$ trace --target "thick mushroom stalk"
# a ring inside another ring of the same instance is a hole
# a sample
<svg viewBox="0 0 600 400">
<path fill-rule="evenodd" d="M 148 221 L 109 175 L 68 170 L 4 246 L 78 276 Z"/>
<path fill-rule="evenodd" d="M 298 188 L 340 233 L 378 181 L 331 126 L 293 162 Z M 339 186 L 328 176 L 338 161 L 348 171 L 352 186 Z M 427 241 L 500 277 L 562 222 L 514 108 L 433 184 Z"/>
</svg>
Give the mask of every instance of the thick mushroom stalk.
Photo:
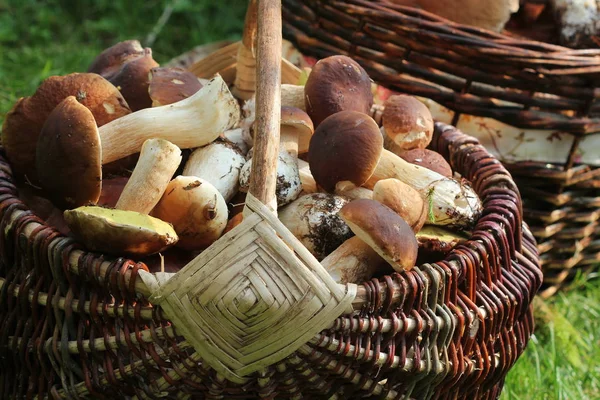
<svg viewBox="0 0 600 400">
<path fill-rule="evenodd" d="M 297 108 L 306 111 L 304 92 L 304 86 L 300 85 L 286 84 L 281 84 L 281 102 L 282 106 L 287 106 Z"/>
<path fill-rule="evenodd" d="M 215 141 L 209 145 L 196 149 L 190 156 L 184 168 L 182 175 L 189 176 L 195 176 L 203 179 L 211 183 L 221 194 L 228 203 L 238 191 L 239 187 L 239 178 L 240 172 L 246 161 L 244 157 L 235 145 L 222 141 Z"/>
<path fill-rule="evenodd" d="M 474 190 L 469 186 L 425 168 L 411 164 L 394 154 L 383 149 L 383 139 L 375 121 L 368 115 L 353 111 L 342 111 L 327 118 L 320 124 L 312 138 L 309 153 L 310 168 L 317 184 L 327 191 L 346 190 L 353 187 L 364 186 L 371 190 L 380 179 L 395 178 L 413 187 L 423 196 L 429 207 L 429 216 L 428 223 L 439 225 L 468 226 L 474 223 L 482 211 L 482 205 Z"/>
<path fill-rule="evenodd" d="M 304 195 L 280 210 L 279 219 L 319 261 L 324 258 L 337 248 L 352 235 L 349 227 L 338 215 L 343 206 L 347 204 L 348 200 L 340 196 L 323 193 L 314 193 Z"/>
<path fill-rule="evenodd" d="M 342 284 L 353 283 L 357 284 L 371 279 L 378 271 L 385 262 L 381 256 L 365 242 L 357 236 L 353 236 L 340 245 L 338 248 L 321 261 L 321 265 L 325 268 L 333 279 L 338 283 Z"/>
<path fill-rule="evenodd" d="M 303 160 L 299 159 L 298 160 L 299 174 L 302 187 L 302 190 L 305 194 L 317 192 L 319 191 L 317 185 L 311 172 L 310 173 L 310 168 L 309 163 Z"/>
<path fill-rule="evenodd" d="M 172 224 L 179 237 L 177 246 L 189 250 L 200 250 L 209 246 L 221 236 L 226 227 L 228 220 L 228 213 L 227 204 L 217 189 L 208 182 L 200 178 L 192 176 L 178 176 L 170 182 L 164 194 L 152 213 L 155 217 Z"/>
<path fill-rule="evenodd" d="M 102 126 L 99 130 L 102 146 L 102 163 L 105 164 L 120 159 L 137 152 L 145 140 L 152 138 L 163 138 L 182 148 L 189 148 L 200 147 L 212 142 L 223 132 L 234 127 L 240 120 L 240 110 L 237 102 L 230 92 L 226 84 L 218 74 L 197 92 L 188 98 L 169 105 L 145 109 L 141 110 Z"/>
<path fill-rule="evenodd" d="M 373 174 L 364 186 L 372 189 L 379 180 L 390 178 L 395 178 L 407 184 L 417 190 L 425 199 L 428 209 L 428 218 L 427 223 L 436 225 L 469 226 L 473 224 L 479 216 L 482 210 L 481 201 L 473 189 L 468 185 L 442 175 L 424 167 L 409 163 L 387 150 L 383 150 L 381 157 Z"/>
<path fill-rule="evenodd" d="M 286 205 L 298 198 L 303 189 L 299 173 L 297 161 L 292 155 L 284 151 L 280 151 L 278 158 L 277 171 L 276 194 L 277 206 L 281 207 Z M 239 177 L 240 191 L 244 192 L 248 192 L 251 176 L 252 158 L 250 158 L 241 169 Z"/>
<path fill-rule="evenodd" d="M 123 210 L 135 211 L 144 214 L 148 214 L 155 206 L 162 196 L 179 165 L 182 159 L 181 151 L 178 147 L 163 139 L 149 139 L 143 144 L 138 162 L 122 192 L 116 204 L 115 208 Z"/>
</svg>

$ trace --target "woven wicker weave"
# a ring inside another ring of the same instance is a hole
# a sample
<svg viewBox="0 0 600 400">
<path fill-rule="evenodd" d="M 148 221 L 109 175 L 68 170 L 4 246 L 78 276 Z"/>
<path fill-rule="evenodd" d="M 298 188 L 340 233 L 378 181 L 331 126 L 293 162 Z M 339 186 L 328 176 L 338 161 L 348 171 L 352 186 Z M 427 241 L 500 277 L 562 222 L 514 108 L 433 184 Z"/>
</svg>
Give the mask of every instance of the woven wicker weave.
<svg viewBox="0 0 600 400">
<path fill-rule="evenodd" d="M 281 225 L 251 185 L 243 221 L 176 274 L 151 273 L 143 263 L 91 253 L 35 216 L 19 198 L 8 162 L 0 155 L 0 350 L 0 398 L 5 399 L 35 398 L 99 399 L 150 398 L 246 399 L 355 398 L 370 395 L 380 398 L 448 398 L 491 399 L 499 396 L 506 374 L 526 346 L 533 329 L 531 302 L 542 281 L 536 242 L 522 218 L 521 199 L 507 170 L 475 140 L 448 125 L 437 123 L 432 144 L 475 188 L 485 207 L 469 241 L 455 248 L 444 261 L 417 267 L 408 272 L 379 277 L 360 285 L 336 285 L 312 255 Z M 275 143 L 263 140 L 274 132 L 264 129 L 278 114 L 276 97 L 258 93 L 256 146 Z M 279 76 L 272 57 L 262 55 L 256 68 L 273 74 L 258 74 L 261 90 L 277 87 Z M 275 28 L 278 1 L 259 1 Z M 278 46 L 263 36 L 259 38 L 259 53 L 278 54 L 269 45 Z M 253 175 L 253 182 L 269 182 L 274 176 Z"/>
<path fill-rule="evenodd" d="M 600 102 L 598 98 L 600 79 L 600 50 L 576 50 L 494 33 L 453 23 L 421 10 L 395 5 L 388 0 L 310 1 L 283 0 L 284 37 L 294 43 L 304 54 L 319 58 L 335 54 L 345 54 L 357 59 L 375 81 L 392 90 L 416 95 L 432 100 L 449 110 L 446 122 L 459 127 L 468 123 L 468 116 L 492 118 L 516 129 L 546 131 L 544 140 L 568 140 L 563 158 L 551 161 L 503 160 L 520 188 L 524 203 L 524 214 L 539 244 L 545 279 L 544 296 L 551 295 L 578 270 L 582 270 L 600 262 L 600 228 L 598 224 L 600 213 L 600 168 L 579 161 L 583 151 L 597 155 L 600 149 L 596 138 L 593 149 L 585 142 L 600 130 Z M 496 140 L 502 141 L 499 131 Z"/>
</svg>

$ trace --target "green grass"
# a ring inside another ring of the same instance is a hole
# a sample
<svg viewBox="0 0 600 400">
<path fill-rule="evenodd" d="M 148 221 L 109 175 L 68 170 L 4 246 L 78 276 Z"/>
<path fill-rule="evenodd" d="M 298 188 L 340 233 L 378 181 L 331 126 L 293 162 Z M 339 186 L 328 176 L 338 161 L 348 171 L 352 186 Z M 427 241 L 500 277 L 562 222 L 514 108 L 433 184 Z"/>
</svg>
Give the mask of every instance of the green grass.
<svg viewBox="0 0 600 400">
<path fill-rule="evenodd" d="M 170 17 L 151 44 L 154 59 L 161 64 L 197 45 L 223 39 L 235 39 L 241 36 L 246 0 L 88 0 L 48 0 L 44 1 L 26 0 L 0 0 L 0 124 L 17 98 L 32 94 L 42 80 L 49 76 L 85 71 L 95 56 L 105 48 L 125 39 L 138 39 L 145 47 L 150 43 L 145 39 L 161 25 L 157 23 L 166 7 L 173 7 Z"/>
<path fill-rule="evenodd" d="M 502 400 L 527 400 L 531 399 L 574 400 L 600 399 L 600 279 L 595 279 L 586 282 L 580 277 L 568 288 L 548 301 L 536 301 L 536 331 L 525 352 L 508 376 Z"/>
<path fill-rule="evenodd" d="M 122 1 L 114 0 L 78 1 L 56 0 L 41 1 L 25 0 L 0 0 L 0 123 L 17 98 L 32 94 L 43 79 L 49 76 L 85 70 L 96 55 L 105 48 L 121 40 L 137 38 L 146 46 L 149 34 L 159 27 L 157 23 L 166 6 L 173 6 L 173 12 L 151 46 L 154 57 L 159 63 L 163 63 L 197 45 L 217 40 L 238 38 L 241 34 L 246 0 L 184 0 L 176 1 L 138 0 Z M 557 399 L 600 399 L 600 304 L 600 280 L 587 283 L 579 280 L 570 290 L 539 306 L 537 314 L 538 328 L 526 351 L 509 374 L 502 400 Z"/>
</svg>

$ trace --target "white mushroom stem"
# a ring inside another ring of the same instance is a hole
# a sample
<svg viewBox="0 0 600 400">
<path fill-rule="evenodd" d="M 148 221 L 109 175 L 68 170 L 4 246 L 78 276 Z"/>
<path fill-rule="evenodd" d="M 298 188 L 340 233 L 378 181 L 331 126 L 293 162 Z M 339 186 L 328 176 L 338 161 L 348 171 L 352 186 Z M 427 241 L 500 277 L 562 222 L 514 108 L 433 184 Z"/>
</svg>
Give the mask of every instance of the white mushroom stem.
<svg viewBox="0 0 600 400">
<path fill-rule="evenodd" d="M 201 148 L 196 149 L 190 156 L 184 168 L 182 176 L 195 176 L 211 183 L 221 194 L 227 203 L 237 192 L 239 188 L 239 178 L 240 172 L 246 161 L 244 157 L 236 147 L 229 143 L 217 141 Z"/>
<path fill-rule="evenodd" d="M 321 265 L 328 271 L 331 276 L 337 283 L 342 284 L 353 283 L 357 284 L 371 279 L 381 265 L 385 264 L 385 260 L 372 248 L 357 236 L 353 236 L 340 245 L 340 246 L 321 261 Z"/>
<path fill-rule="evenodd" d="M 361 199 L 373 199 L 373 191 L 369 189 L 362 187 L 347 187 L 343 185 L 336 185 L 335 194 L 346 197 L 352 200 Z"/>
<path fill-rule="evenodd" d="M 228 218 L 228 209 L 225 200 L 212 184 L 198 177 L 179 175 L 171 181 L 161 199 L 152 212 L 153 216 L 171 224 L 180 238 L 176 246 L 189 250 L 197 250 L 204 249 L 220 238 L 227 224 Z"/>
<path fill-rule="evenodd" d="M 238 103 L 232 95 L 223 79 L 218 75 L 192 96 L 176 103 L 159 107 L 144 109 L 117 119 L 99 128 L 99 132 L 102 145 L 102 161 L 103 165 L 138 152 L 145 140 L 152 138 L 160 138 L 168 140 L 181 148 L 191 148 L 203 146 L 213 141 L 223 132 L 234 127 L 240 120 L 240 111 Z"/>
<path fill-rule="evenodd" d="M 309 163 L 303 160 L 298 159 L 299 174 L 302 186 L 303 192 L 308 193 L 313 193 L 318 191 L 316 182 L 314 178 L 311 173 Z"/>
<path fill-rule="evenodd" d="M 280 150 L 278 159 L 276 192 L 277 204 L 280 207 L 289 203 L 298 198 L 303 188 L 301 182 L 299 174 L 297 159 L 293 157 L 288 153 Z M 240 191 L 247 192 L 249 188 L 250 179 L 252 171 L 252 159 L 250 158 L 244 165 L 241 170 L 239 175 Z"/>
<path fill-rule="evenodd" d="M 299 135 L 296 129 L 282 125 L 280 128 L 280 152 L 285 151 L 290 154 L 293 158 L 297 159 L 298 155 L 298 145 Z"/>
<path fill-rule="evenodd" d="M 438 225 L 463 226 L 468 226 L 475 222 L 482 210 L 482 205 L 480 199 L 471 187 L 454 179 L 448 178 L 426 168 L 408 162 L 384 149 L 374 173 L 364 186 L 371 189 L 380 179 L 395 178 L 407 184 L 417 190 L 424 198 L 428 206 L 429 213 L 427 223 Z"/>
<path fill-rule="evenodd" d="M 289 106 L 298 108 L 306 112 L 304 93 L 304 86 L 300 85 L 286 84 L 281 84 L 281 106 Z"/>
<path fill-rule="evenodd" d="M 178 147 L 166 140 L 160 139 L 149 139 L 144 142 L 138 161 L 116 204 L 115 208 L 122 210 L 135 211 L 144 214 L 148 214 L 155 206 L 161 198 L 170 181 L 181 162 L 182 158 L 181 151 Z"/>
</svg>

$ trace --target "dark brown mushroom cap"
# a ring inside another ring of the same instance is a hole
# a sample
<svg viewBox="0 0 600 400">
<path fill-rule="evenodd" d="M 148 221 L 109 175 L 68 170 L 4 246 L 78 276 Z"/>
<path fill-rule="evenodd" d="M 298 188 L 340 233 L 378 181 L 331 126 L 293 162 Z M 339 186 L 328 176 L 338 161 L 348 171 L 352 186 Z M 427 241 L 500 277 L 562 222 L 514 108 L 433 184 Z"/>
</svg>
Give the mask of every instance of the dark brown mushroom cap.
<svg viewBox="0 0 600 400">
<path fill-rule="evenodd" d="M 453 172 L 451 167 L 441 154 L 429 149 L 413 149 L 411 150 L 403 151 L 398 154 L 401 158 L 410 163 L 424 167 L 447 177 L 453 177 Z"/>
<path fill-rule="evenodd" d="M 416 262 L 418 253 L 418 243 L 412 228 L 397 214 L 388 207 L 374 200 L 366 199 L 359 199 L 349 203 L 342 208 L 339 214 L 355 234 L 376 251 L 397 271 L 409 270 L 413 268 Z"/>
<path fill-rule="evenodd" d="M 160 65 L 152 58 L 152 51 L 148 48 L 144 48 L 144 55 L 128 61 L 108 80 L 119 89 L 129 105 L 132 111 L 137 111 L 141 109 L 152 107 L 152 101 L 148 92 L 150 77 L 150 71 Z"/>
<path fill-rule="evenodd" d="M 144 55 L 144 50 L 139 41 L 137 40 L 128 40 L 126 41 L 120 42 L 102 51 L 94 60 L 88 68 L 88 72 L 95 73 L 101 75 L 107 79 L 110 79 L 115 73 L 119 71 L 122 65 L 129 60 L 140 57 Z"/>
<path fill-rule="evenodd" d="M 150 74 L 150 78 L 148 91 L 151 99 L 153 107 L 171 104 L 182 100 L 191 96 L 201 89 L 203 86 L 195 75 L 188 71 L 181 68 L 167 67 L 159 67 L 151 69 Z"/>
<path fill-rule="evenodd" d="M 316 128 L 327 117 L 340 111 L 351 110 L 369 114 L 373 101 L 373 95 L 371 89 L 371 81 L 367 73 L 357 62 L 346 56 L 336 55 L 319 60 L 313 68 L 308 78 L 304 89 L 305 97 L 305 107 Z"/>
<path fill-rule="evenodd" d="M 312 174 L 317 184 L 327 191 L 333 193 L 338 182 L 349 181 L 356 186 L 361 186 L 371 177 L 378 163 L 383 150 L 383 138 L 375 121 L 368 115 L 354 111 L 342 111 L 327 118 L 318 126 L 313 135 L 310 143 L 308 159 Z"/>
<path fill-rule="evenodd" d="M 431 141 L 434 128 L 433 118 L 430 111 L 426 105 L 413 96 L 405 95 L 391 95 L 385 102 L 385 107 L 382 117 L 382 123 L 386 134 L 396 145 L 405 150 L 417 148 L 426 148 Z"/>
<path fill-rule="evenodd" d="M 88 109 L 78 102 L 74 96 L 69 96 L 58 105 L 47 118 L 39 137 L 36 158 L 36 165 L 41 186 L 56 206 L 62 209 L 72 208 L 97 203 L 101 193 L 102 166 L 101 161 L 101 146 L 99 134 L 93 115 Z"/>
<path fill-rule="evenodd" d="M 43 81 L 34 94 L 30 97 L 19 99 L 13 108 L 7 115 L 2 128 L 2 143 L 14 172 L 19 178 L 24 174 L 33 184 L 38 182 L 35 166 L 36 148 L 38 137 L 47 118 L 59 103 L 69 96 L 75 96 L 80 103 L 91 111 L 98 127 L 130 113 L 130 108 L 118 89 L 108 81 L 96 73 L 74 73 L 63 76 L 52 76 Z"/>
</svg>

